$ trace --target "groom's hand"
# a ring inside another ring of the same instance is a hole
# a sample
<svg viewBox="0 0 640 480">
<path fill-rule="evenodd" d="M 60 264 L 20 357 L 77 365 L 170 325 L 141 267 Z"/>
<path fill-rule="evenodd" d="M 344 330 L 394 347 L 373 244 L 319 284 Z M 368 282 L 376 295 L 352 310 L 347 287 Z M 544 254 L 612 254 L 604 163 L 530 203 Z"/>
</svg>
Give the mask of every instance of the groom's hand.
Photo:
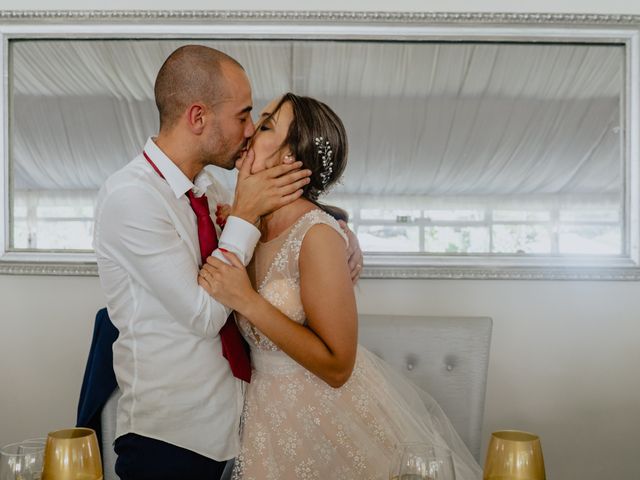
<svg viewBox="0 0 640 480">
<path fill-rule="evenodd" d="M 254 152 L 249 150 L 241 165 L 236 186 L 234 202 L 230 215 L 239 217 L 255 225 L 260 216 L 267 214 L 295 200 L 301 196 L 305 185 L 309 183 L 310 170 L 300 170 L 303 162 L 297 162 L 279 165 L 251 175 L 251 169 L 254 159 Z"/>
<path fill-rule="evenodd" d="M 363 254 L 357 237 L 354 233 L 342 219 L 339 223 L 348 238 L 349 242 L 347 253 L 348 255 L 348 262 L 350 270 L 352 282 L 355 285 L 359 279 L 363 266 Z"/>
</svg>

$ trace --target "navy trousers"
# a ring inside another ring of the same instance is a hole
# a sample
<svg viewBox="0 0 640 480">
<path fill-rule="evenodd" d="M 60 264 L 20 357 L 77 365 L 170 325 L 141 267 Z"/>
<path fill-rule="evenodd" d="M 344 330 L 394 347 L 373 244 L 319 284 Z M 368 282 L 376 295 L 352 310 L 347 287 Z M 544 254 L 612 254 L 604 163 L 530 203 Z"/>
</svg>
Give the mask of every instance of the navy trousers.
<svg viewBox="0 0 640 480">
<path fill-rule="evenodd" d="M 115 467 L 116 474 L 123 480 L 220 480 L 226 462 L 219 462 L 196 453 L 168 443 L 135 434 L 129 433 L 116 439 L 114 447 L 115 451 L 118 456 Z"/>
</svg>

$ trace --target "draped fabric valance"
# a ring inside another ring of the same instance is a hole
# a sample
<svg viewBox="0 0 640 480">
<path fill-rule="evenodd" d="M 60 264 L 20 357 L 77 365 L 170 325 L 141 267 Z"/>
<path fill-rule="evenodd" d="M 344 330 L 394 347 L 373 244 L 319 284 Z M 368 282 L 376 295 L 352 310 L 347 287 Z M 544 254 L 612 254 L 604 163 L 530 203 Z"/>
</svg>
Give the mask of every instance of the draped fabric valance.
<svg viewBox="0 0 640 480">
<path fill-rule="evenodd" d="M 229 41 L 201 40 L 29 40 L 13 42 L 13 86 L 16 94 L 43 96 L 112 96 L 128 100 L 153 99 L 153 81 L 164 59 L 176 48 L 185 44 L 198 43 L 222 50 L 238 60 L 246 69 L 252 80 L 255 98 L 265 99 L 291 88 L 324 96 L 400 97 L 464 96 L 511 97 L 540 99 L 613 98 L 620 96 L 623 64 L 623 46 L 612 45 L 476 43 L 370 42 L 338 41 L 237 40 Z"/>
<path fill-rule="evenodd" d="M 34 190 L 97 190 L 107 176 L 136 155 L 147 137 L 156 133 L 158 120 L 152 95 L 154 77 L 168 53 L 184 43 L 201 43 L 219 48 L 242 62 L 252 81 L 256 107 L 288 90 L 321 98 L 336 110 L 346 123 L 350 141 L 350 162 L 342 184 L 335 189 L 335 195 L 377 198 L 502 197 L 542 198 L 554 195 L 608 202 L 622 193 L 622 111 L 624 53 L 622 46 L 480 43 L 412 43 L 264 41 L 243 40 L 197 41 L 152 40 L 12 41 L 12 160 L 15 188 Z"/>
</svg>

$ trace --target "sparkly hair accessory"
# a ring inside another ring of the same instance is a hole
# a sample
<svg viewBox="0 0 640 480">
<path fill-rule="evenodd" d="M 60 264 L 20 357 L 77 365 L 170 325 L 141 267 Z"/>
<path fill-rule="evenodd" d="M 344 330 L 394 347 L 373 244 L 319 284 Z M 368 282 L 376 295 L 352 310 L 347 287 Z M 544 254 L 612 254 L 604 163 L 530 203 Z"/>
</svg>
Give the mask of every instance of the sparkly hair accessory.
<svg viewBox="0 0 640 480">
<path fill-rule="evenodd" d="M 322 161 L 323 171 L 320 173 L 321 181 L 323 188 L 326 187 L 331 177 L 333 170 L 333 163 L 332 158 L 333 152 L 329 141 L 324 139 L 324 137 L 315 137 L 315 144 L 317 148 L 317 152 L 320 156 Z"/>
</svg>

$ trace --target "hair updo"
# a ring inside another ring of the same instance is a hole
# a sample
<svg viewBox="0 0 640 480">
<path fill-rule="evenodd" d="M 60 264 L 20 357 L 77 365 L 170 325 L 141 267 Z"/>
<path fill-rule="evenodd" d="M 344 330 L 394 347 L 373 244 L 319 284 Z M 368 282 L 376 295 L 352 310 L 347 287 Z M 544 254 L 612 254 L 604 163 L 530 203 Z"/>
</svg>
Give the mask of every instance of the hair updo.
<svg viewBox="0 0 640 480">
<path fill-rule="evenodd" d="M 324 103 L 310 97 L 296 95 L 291 92 L 284 94 L 274 109 L 270 114 L 269 118 L 276 114 L 287 101 L 292 107 L 293 117 L 286 136 L 281 147 L 290 149 L 296 160 L 301 161 L 304 168 L 311 170 L 310 182 L 303 188 L 303 196 L 334 217 L 339 220 L 348 220 L 348 216 L 345 211 L 337 207 L 322 204 L 318 202 L 318 197 L 325 192 L 340 179 L 346 166 L 348 151 L 348 145 L 346 131 L 341 120 L 333 110 Z M 331 152 L 328 164 L 326 157 L 327 149 L 319 147 L 319 138 L 322 145 L 328 142 Z"/>
</svg>

